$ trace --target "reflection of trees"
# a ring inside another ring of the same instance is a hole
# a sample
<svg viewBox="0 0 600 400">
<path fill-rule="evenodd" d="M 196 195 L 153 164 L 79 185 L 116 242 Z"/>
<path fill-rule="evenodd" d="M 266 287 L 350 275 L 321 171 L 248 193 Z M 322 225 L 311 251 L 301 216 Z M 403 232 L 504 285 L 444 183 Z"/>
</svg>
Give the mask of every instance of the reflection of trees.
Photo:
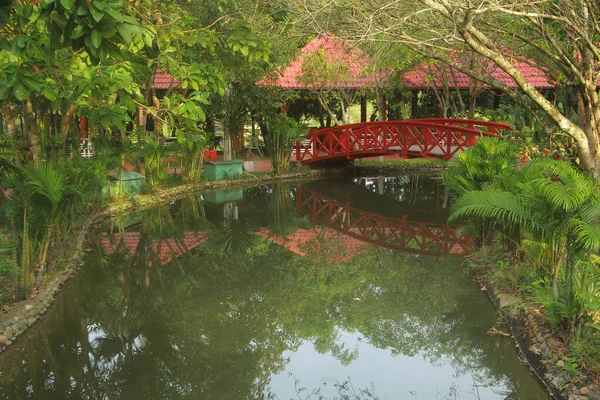
<svg viewBox="0 0 600 400">
<path fill-rule="evenodd" d="M 381 249 L 374 249 L 356 256 L 343 264 L 335 266 L 318 264 L 308 265 L 303 261 L 302 266 L 310 276 L 320 276 L 320 280 L 311 282 L 312 292 L 318 296 L 306 300 L 311 304 L 320 303 L 325 310 L 318 318 L 329 322 L 320 326 L 360 333 L 375 347 L 388 349 L 394 354 L 419 355 L 434 363 L 450 360 L 457 373 L 474 375 L 476 379 L 490 383 L 502 382 L 519 393 L 515 398 L 528 398 L 529 390 L 537 390 L 536 382 L 526 379 L 527 368 L 520 368 L 511 340 L 491 339 L 486 332 L 494 324 L 496 316 L 490 303 L 482 293 L 474 289 L 469 274 L 464 274 L 452 258 L 439 258 L 433 263 L 431 258 L 396 253 Z M 307 309 L 311 313 L 319 312 L 303 304 L 295 306 L 302 310 Z M 526 387 L 527 381 L 535 387 Z M 336 289 L 328 290 L 332 285 Z M 323 286 L 316 286 L 317 281 Z"/>
<path fill-rule="evenodd" d="M 254 233 L 254 227 L 252 221 L 243 216 L 242 218 L 226 218 L 221 224 L 218 231 L 214 232 L 209 241 L 214 248 L 218 249 L 225 254 L 233 254 L 242 255 L 250 247 L 256 239 L 256 235 Z"/>
<path fill-rule="evenodd" d="M 318 351 L 331 353 L 343 363 L 349 363 L 357 357 L 356 349 L 345 348 L 338 337 L 341 331 L 357 332 L 376 347 L 388 349 L 394 354 L 419 355 L 435 363 L 450 360 L 457 371 L 510 386 L 523 385 L 526 369 L 520 368 L 510 341 L 485 335 L 496 319 L 491 306 L 451 258 L 434 259 L 368 247 L 341 262 L 333 263 L 320 254 L 304 257 L 297 256 L 263 238 L 257 237 L 234 248 L 220 247 L 218 241 L 210 240 L 161 267 L 158 251 L 175 238 L 182 238 L 193 226 L 188 222 L 190 213 L 176 207 L 163 207 L 145 215 L 137 230 L 141 238 L 133 254 L 112 235 L 113 253 L 106 253 L 101 234 L 95 239 L 93 256 L 42 326 L 32 332 L 21 350 L 1 355 L 0 399 L 36 398 L 77 399 L 177 399 L 190 398 L 225 399 L 260 398 L 268 385 L 270 376 L 284 369 L 283 352 L 296 349 L 304 340 L 312 341 Z M 331 254 L 343 253 L 338 232 L 328 236 L 323 229 L 322 239 Z M 241 208 L 238 228 L 246 234 L 257 221 L 249 219 Z M 520 398 L 527 398 L 527 387 L 520 387 Z"/>
<path fill-rule="evenodd" d="M 298 229 L 307 225 L 306 219 L 296 211 L 294 199 L 295 188 L 292 188 L 289 183 L 283 183 L 272 186 L 272 191 L 267 204 L 267 226 L 272 233 L 276 235 L 286 235 L 294 232 Z"/>
<path fill-rule="evenodd" d="M 387 177 L 379 176 L 377 179 L 368 181 L 357 179 L 357 183 L 362 185 L 367 189 L 373 192 L 382 194 L 399 202 L 408 204 L 417 205 L 422 208 L 427 208 L 431 210 L 441 209 L 443 191 L 441 179 L 437 178 L 433 178 L 427 175 L 407 175 L 409 176 Z M 380 179 L 383 179 L 383 187 L 381 187 Z M 384 192 L 380 193 L 382 188 Z"/>
</svg>

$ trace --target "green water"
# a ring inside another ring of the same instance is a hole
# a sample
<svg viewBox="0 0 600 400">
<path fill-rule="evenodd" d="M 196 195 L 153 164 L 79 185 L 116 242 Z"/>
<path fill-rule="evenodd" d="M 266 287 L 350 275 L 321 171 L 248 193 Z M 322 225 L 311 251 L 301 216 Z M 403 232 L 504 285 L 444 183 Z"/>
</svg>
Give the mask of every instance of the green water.
<svg viewBox="0 0 600 400">
<path fill-rule="evenodd" d="M 114 221 L 92 233 L 87 249 L 86 264 L 69 284 L 45 318 L 0 356 L 0 399 L 309 399 L 328 398 L 429 399 L 546 399 L 545 391 L 520 360 L 512 340 L 486 333 L 499 320 L 490 302 L 465 270 L 461 254 L 469 249 L 460 232 L 451 232 L 452 245 L 444 250 L 438 223 L 445 220 L 444 191 L 438 180 L 421 177 L 400 177 L 383 179 L 347 180 L 275 185 L 202 197 L 196 196 L 166 205 L 120 222 Z M 426 238 L 425 227 L 434 237 Z M 394 237 L 382 235 L 392 230 Z"/>
</svg>

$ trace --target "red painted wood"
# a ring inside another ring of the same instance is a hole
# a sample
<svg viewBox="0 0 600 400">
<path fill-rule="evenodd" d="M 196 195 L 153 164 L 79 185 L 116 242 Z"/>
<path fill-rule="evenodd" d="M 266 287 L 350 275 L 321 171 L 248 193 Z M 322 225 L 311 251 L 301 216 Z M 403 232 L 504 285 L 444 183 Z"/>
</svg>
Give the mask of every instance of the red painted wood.
<svg viewBox="0 0 600 400">
<path fill-rule="evenodd" d="M 424 157 L 450 159 L 458 152 L 463 151 L 467 148 L 474 145 L 478 137 L 483 136 L 501 137 L 503 132 L 512 130 L 510 125 L 486 121 L 458 119 L 446 119 L 432 118 L 424 119 L 393 121 L 380 121 L 343 125 L 313 131 L 306 136 L 308 143 L 304 144 L 298 140 L 296 144 L 296 160 L 304 164 L 308 164 L 325 160 L 345 158 L 350 160 L 355 158 L 400 153 L 406 158 L 413 157 Z"/>
<path fill-rule="evenodd" d="M 343 233 L 349 236 L 381 247 L 410 253 L 432 255 L 436 256 L 451 253 L 463 254 L 472 251 L 473 246 L 470 236 L 457 230 L 459 226 L 413 221 L 408 220 L 406 215 L 401 219 L 383 216 L 352 207 L 350 202 L 344 203 L 328 197 L 312 189 L 302 186 L 296 191 L 296 209 L 318 223 Z"/>
</svg>

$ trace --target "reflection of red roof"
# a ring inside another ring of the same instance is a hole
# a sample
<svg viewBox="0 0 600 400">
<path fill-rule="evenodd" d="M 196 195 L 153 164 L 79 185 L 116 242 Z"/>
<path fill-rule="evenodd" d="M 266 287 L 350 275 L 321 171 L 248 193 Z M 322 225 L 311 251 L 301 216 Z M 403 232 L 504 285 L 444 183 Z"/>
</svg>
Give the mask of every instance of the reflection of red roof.
<svg viewBox="0 0 600 400">
<path fill-rule="evenodd" d="M 459 88 L 468 89 L 470 77 L 459 71 L 443 64 L 437 62 L 428 67 L 428 62 L 423 62 L 413 69 L 405 73 L 402 77 L 402 83 L 412 89 L 428 88 L 441 86 L 445 80 L 450 88 Z M 549 80 L 543 71 L 525 62 L 516 60 L 512 63 L 535 88 L 552 88 L 556 85 Z M 489 74 L 495 79 L 508 86 L 513 88 L 517 87 L 513 79 L 505 72 L 495 65 L 491 65 L 487 71 L 483 70 L 482 74 Z"/>
<path fill-rule="evenodd" d="M 154 89 L 165 89 L 176 88 L 180 86 L 180 82 L 175 80 L 172 75 L 165 70 L 157 71 L 154 76 Z"/>
<path fill-rule="evenodd" d="M 256 83 L 261 86 L 274 86 L 291 89 L 304 89 L 313 87 L 318 85 L 307 82 L 302 82 L 303 67 L 306 56 L 312 54 L 323 51 L 327 61 L 344 63 L 347 69 L 344 74 L 349 78 L 344 82 L 321 82 L 322 86 L 345 88 L 359 88 L 373 86 L 377 78 L 372 75 L 366 75 L 365 70 L 369 63 L 369 56 L 364 52 L 338 37 L 324 35 L 316 38 L 301 49 L 300 54 L 281 71 L 276 71 L 266 76 Z"/>
<path fill-rule="evenodd" d="M 328 229 L 324 228 L 312 228 L 314 229 L 299 229 L 295 232 L 285 237 L 276 236 L 266 229 L 262 229 L 256 233 L 270 240 L 301 256 L 316 255 L 320 255 L 325 257 L 329 263 L 340 263 L 348 260 L 366 249 L 368 245 L 356 239 Z M 332 241 L 339 245 L 339 247 L 331 246 Z"/>
<path fill-rule="evenodd" d="M 152 248 L 155 253 L 159 252 L 160 245 L 160 252 L 159 256 L 161 265 L 165 265 L 171 261 L 176 257 L 198 246 L 207 240 L 207 235 L 203 232 L 194 233 L 192 232 L 185 232 L 183 240 L 177 240 L 171 238 L 162 240 L 152 239 Z M 128 250 L 130 256 L 134 254 L 139 244 L 140 236 L 140 232 L 125 232 L 125 246 Z M 122 233 L 117 233 L 112 236 L 112 240 L 108 238 L 102 239 L 102 244 L 108 253 L 112 254 L 119 245 L 122 238 Z M 150 260 L 147 266 L 152 267 L 152 263 Z"/>
</svg>

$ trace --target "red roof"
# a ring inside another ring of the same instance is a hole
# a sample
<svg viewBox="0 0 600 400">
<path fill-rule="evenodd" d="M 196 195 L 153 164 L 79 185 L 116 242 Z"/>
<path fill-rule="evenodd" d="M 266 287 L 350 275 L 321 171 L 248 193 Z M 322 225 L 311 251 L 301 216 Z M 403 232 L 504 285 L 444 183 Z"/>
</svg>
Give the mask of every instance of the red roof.
<svg viewBox="0 0 600 400">
<path fill-rule="evenodd" d="M 316 38 L 301 49 L 299 55 L 282 70 L 272 72 L 256 83 L 261 86 L 275 86 L 290 89 L 304 89 L 322 86 L 345 88 L 359 88 L 373 86 L 378 78 L 377 74 L 368 74 L 367 69 L 370 59 L 369 55 L 339 37 L 324 35 Z M 347 68 L 344 72 L 345 80 L 333 82 L 308 82 L 308 78 L 303 81 L 303 67 L 307 56 L 323 51 L 325 61 L 336 62 L 342 62 Z"/>
<path fill-rule="evenodd" d="M 159 256 L 161 265 L 165 265 L 171 261 L 176 257 L 198 246 L 207 240 L 207 235 L 203 232 L 194 233 L 192 232 L 185 232 L 182 245 L 181 240 L 170 239 L 158 240 L 152 240 L 152 248 L 155 253 L 159 251 L 160 244 L 160 252 Z M 125 247 L 128 251 L 130 256 L 134 254 L 139 244 L 140 236 L 140 232 L 125 232 Z M 112 234 L 112 239 L 106 238 L 102 240 L 103 246 L 109 254 L 112 254 L 120 244 L 122 237 L 121 233 Z M 152 261 L 148 261 L 148 266 L 152 267 Z"/>
<path fill-rule="evenodd" d="M 283 246 L 287 249 L 301 256 L 313 256 L 317 257 L 322 256 L 326 259 L 328 263 L 340 263 L 350 259 L 367 248 L 367 244 L 351 237 L 325 228 L 315 228 L 311 229 L 299 229 L 295 232 L 285 237 L 275 236 L 267 229 L 262 229 L 256 233 L 266 238 L 273 242 Z M 323 229 L 326 229 L 325 235 L 322 234 Z M 329 242 L 336 243 L 332 246 Z"/>
<path fill-rule="evenodd" d="M 154 76 L 154 89 L 165 89 L 176 88 L 180 86 L 180 82 L 175 80 L 172 75 L 165 70 L 157 71 Z"/>
<path fill-rule="evenodd" d="M 405 73 L 402 77 L 402 83 L 412 89 L 430 88 L 436 86 L 441 86 L 445 80 L 450 88 L 458 88 L 465 89 L 469 88 L 469 83 L 470 77 L 463 73 L 453 68 L 439 62 L 431 63 L 423 62 L 415 68 Z M 542 70 L 522 61 L 514 60 L 513 64 L 535 88 L 552 88 L 556 86 L 546 75 Z M 483 71 L 483 74 L 488 74 L 505 85 L 512 88 L 516 88 L 517 86 L 513 79 L 505 72 L 494 64 L 489 64 L 488 71 L 483 70 L 482 66 L 479 66 Z"/>
</svg>

